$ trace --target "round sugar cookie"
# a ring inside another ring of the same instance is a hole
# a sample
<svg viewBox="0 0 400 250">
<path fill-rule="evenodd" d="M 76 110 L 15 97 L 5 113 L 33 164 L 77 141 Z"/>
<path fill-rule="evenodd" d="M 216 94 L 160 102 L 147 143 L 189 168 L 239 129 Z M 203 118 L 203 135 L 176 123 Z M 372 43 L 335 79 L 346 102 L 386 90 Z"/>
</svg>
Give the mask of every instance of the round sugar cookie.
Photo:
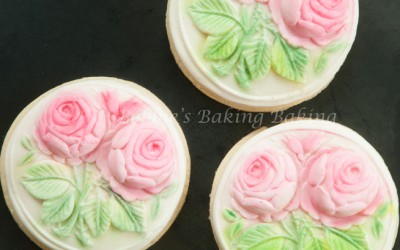
<svg viewBox="0 0 400 250">
<path fill-rule="evenodd" d="M 6 137 L 1 153 L 1 181 L 6 202 L 15 220 L 28 237 L 43 249 L 94 249 L 98 250 L 119 249 L 146 249 L 157 241 L 170 227 L 183 205 L 188 190 L 190 171 L 190 159 L 187 144 L 181 129 L 168 108 L 152 93 L 137 84 L 119 79 L 103 77 L 91 77 L 77 80 L 64 84 L 47 92 L 28 105 L 15 120 Z"/>
<path fill-rule="evenodd" d="M 393 248 L 397 234 L 399 221 L 398 210 L 398 197 L 395 185 L 386 165 L 381 157 L 373 147 L 359 135 L 350 129 L 336 123 L 319 120 L 303 120 L 284 123 L 267 129 L 263 128 L 252 133 L 237 143 L 226 156 L 219 167 L 214 180 L 211 196 L 210 211 L 210 218 L 215 238 L 220 249 L 257 249 L 292 250 L 321 249 L 344 250 L 357 249 L 361 250 L 374 249 L 389 250 Z"/>
<path fill-rule="evenodd" d="M 210 97 L 231 107 L 247 111 L 262 111 L 271 112 L 285 109 L 314 97 L 329 84 L 344 62 L 355 39 L 359 13 L 358 0 L 327 1 L 323 0 L 300 0 L 296 1 L 286 0 L 169 0 L 167 15 L 167 30 L 172 51 L 180 68 L 196 87 Z"/>
</svg>

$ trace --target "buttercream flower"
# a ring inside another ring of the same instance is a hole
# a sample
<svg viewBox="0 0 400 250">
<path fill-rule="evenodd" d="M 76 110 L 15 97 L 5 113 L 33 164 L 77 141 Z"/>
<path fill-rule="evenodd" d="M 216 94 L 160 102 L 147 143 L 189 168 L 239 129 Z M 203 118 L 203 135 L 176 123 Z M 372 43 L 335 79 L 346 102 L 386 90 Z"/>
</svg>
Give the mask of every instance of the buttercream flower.
<svg viewBox="0 0 400 250">
<path fill-rule="evenodd" d="M 236 0 L 244 4 L 251 4 L 257 2 L 262 3 L 266 3 L 269 1 L 267 0 Z"/>
<path fill-rule="evenodd" d="M 54 159 L 62 163 L 66 163 L 72 165 L 77 165 L 83 162 L 86 156 L 94 150 L 98 146 L 106 131 L 106 121 L 104 111 L 100 111 L 92 105 L 91 101 L 84 96 L 78 93 L 69 93 L 60 96 L 51 102 L 38 122 L 35 132 L 35 138 L 41 151 L 46 154 L 52 155 Z"/>
<path fill-rule="evenodd" d="M 283 219 L 287 214 L 287 212 L 296 208 L 291 206 L 291 202 L 295 195 L 298 181 L 297 169 L 294 162 L 288 155 L 281 151 L 269 149 L 267 150 L 256 152 L 249 156 L 242 166 L 241 166 L 233 183 L 232 192 L 233 202 L 233 206 L 245 219 L 259 219 L 265 222 Z"/>
<path fill-rule="evenodd" d="M 141 122 L 139 123 L 132 123 L 120 129 L 115 135 L 111 141 L 106 143 L 99 149 L 96 163 L 105 179 L 109 181 L 111 189 L 123 197 L 126 201 L 143 200 L 147 198 L 151 195 L 158 194 L 170 184 L 172 180 L 172 174 L 175 168 L 175 158 L 173 142 L 167 132 L 152 123 Z"/>
<path fill-rule="evenodd" d="M 351 6 L 351 0 L 270 0 L 269 5 L 273 19 L 277 25 L 280 33 L 289 43 L 295 46 L 300 46 L 306 48 L 313 48 L 317 46 L 324 46 L 341 36 L 346 26 L 346 23 L 349 17 L 349 10 Z"/>
<path fill-rule="evenodd" d="M 369 216 L 373 214 L 379 204 L 382 200 L 382 195 L 379 178 L 370 164 L 370 162 L 355 152 L 345 149 L 336 148 L 323 150 L 314 156 L 308 159 L 301 175 L 302 182 L 300 196 L 300 207 L 316 220 L 320 220 L 325 226 L 346 229 L 354 225 L 361 224 Z"/>
</svg>

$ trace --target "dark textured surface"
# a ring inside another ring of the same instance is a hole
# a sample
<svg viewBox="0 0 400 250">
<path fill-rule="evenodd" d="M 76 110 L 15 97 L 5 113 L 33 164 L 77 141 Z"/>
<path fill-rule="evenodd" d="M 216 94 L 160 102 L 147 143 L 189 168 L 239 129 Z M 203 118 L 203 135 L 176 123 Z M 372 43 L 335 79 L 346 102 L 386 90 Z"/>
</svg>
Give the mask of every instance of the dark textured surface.
<svg viewBox="0 0 400 250">
<path fill-rule="evenodd" d="M 22 109 L 42 93 L 61 83 L 87 76 L 105 76 L 116 77 L 136 82 L 146 87 L 164 101 L 171 110 L 176 113 L 187 138 L 192 158 L 192 170 L 190 187 L 185 206 L 170 230 L 150 249 L 217 249 L 208 218 L 209 195 L 215 171 L 226 152 L 241 138 L 253 130 L 251 123 L 237 124 L 202 124 L 198 111 L 209 108 L 213 114 L 227 111 L 227 107 L 210 99 L 193 87 L 180 71 L 171 54 L 165 28 L 166 1 L 156 0 L 137 1 L 133 0 L 54 0 L 0 0 L 0 118 L 0 135 L 3 140 L 11 123 Z M 366 138 L 384 158 L 396 183 L 400 185 L 400 92 L 400 2 L 396 0 L 362 0 L 360 4 L 360 21 L 357 39 L 347 60 L 331 85 L 318 96 L 285 112 L 297 114 L 301 108 L 308 115 L 325 114 L 325 118 L 334 112 L 337 116 L 337 121 L 352 128 Z M 0 249 L 38 249 L 16 225 L 2 197 L 0 204 L 1 217 L 0 228 Z M 274 119 L 274 115 L 264 115 L 263 124 L 269 126 Z M 191 119 L 187 123 L 184 114 Z M 400 249 L 398 240 L 395 249 Z"/>
</svg>

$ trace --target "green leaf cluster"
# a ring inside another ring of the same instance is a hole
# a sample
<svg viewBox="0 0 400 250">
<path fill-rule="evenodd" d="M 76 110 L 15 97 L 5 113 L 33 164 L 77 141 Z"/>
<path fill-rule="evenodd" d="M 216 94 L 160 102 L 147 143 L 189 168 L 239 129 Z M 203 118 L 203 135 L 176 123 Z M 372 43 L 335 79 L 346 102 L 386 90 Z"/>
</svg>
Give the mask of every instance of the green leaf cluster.
<svg viewBox="0 0 400 250">
<path fill-rule="evenodd" d="M 369 249 L 365 233 L 362 227 L 358 226 L 354 226 L 347 230 L 341 230 L 324 226 L 316 223 L 311 220 L 305 215 L 300 215 L 294 214 L 278 223 L 270 223 L 255 224 L 244 230 L 244 222 L 233 210 L 225 209 L 223 213 L 225 220 L 229 222 L 225 230 L 227 239 L 231 244 L 231 249 L 250 250 L 262 250 L 266 249 L 283 250 L 367 250 Z"/>
<path fill-rule="evenodd" d="M 55 234 L 60 238 L 69 237 L 74 234 L 77 240 L 84 246 L 88 246 L 92 244 L 92 237 L 99 237 L 108 231 L 111 225 L 115 228 L 124 231 L 140 233 L 144 231 L 145 223 L 145 214 L 143 202 L 131 203 L 126 201 L 103 185 L 101 181 L 94 178 L 90 166 L 80 166 L 74 167 L 72 175 L 70 168 L 50 161 L 36 163 L 29 167 L 24 173 L 21 181 L 26 190 L 34 197 L 44 201 L 42 207 L 42 222 L 47 225 L 51 225 Z"/>
<path fill-rule="evenodd" d="M 176 185 L 178 184 L 172 184 L 166 188 L 162 192 L 157 195 L 153 196 L 153 198 L 151 208 L 151 219 L 154 220 L 157 218 L 160 212 L 161 200 L 167 198 L 168 198 L 176 192 L 178 186 Z"/>
<path fill-rule="evenodd" d="M 386 217 L 387 213 L 388 214 L 392 207 L 392 203 L 390 201 L 379 206 L 377 210 L 373 216 L 373 222 L 371 228 L 371 230 L 373 235 L 376 239 L 380 239 L 382 235 L 382 233 L 384 229 L 382 221 L 382 219 Z"/>
<path fill-rule="evenodd" d="M 36 158 L 37 154 L 37 150 L 35 144 L 31 138 L 27 136 L 26 136 L 22 139 L 21 144 L 26 151 L 29 151 L 20 159 L 19 164 L 20 166 L 26 165 L 32 162 Z"/>
<path fill-rule="evenodd" d="M 317 59 L 314 64 L 314 72 L 316 75 L 320 75 L 326 68 L 328 64 L 330 54 L 333 54 L 343 49 L 346 46 L 342 43 L 338 42 L 333 42 L 330 44 L 325 48 L 324 49 L 321 54 Z"/>
<path fill-rule="evenodd" d="M 276 32 L 270 28 L 267 24 L 271 22 L 265 12 L 259 4 L 252 12 L 247 7 L 243 6 L 239 13 L 228 0 L 196 0 L 193 5 L 189 8 L 189 13 L 193 21 L 200 31 L 208 35 L 205 46 L 203 57 L 210 62 L 215 73 L 220 76 L 225 76 L 231 74 L 233 70 L 235 78 L 239 85 L 244 88 L 248 88 L 251 81 L 262 79 L 270 72 L 271 68 L 280 76 L 293 81 L 303 82 L 306 70 L 309 60 L 309 52 L 301 48 L 296 48 L 290 45 Z M 268 34 L 272 35 L 274 42 L 270 44 Z"/>
</svg>

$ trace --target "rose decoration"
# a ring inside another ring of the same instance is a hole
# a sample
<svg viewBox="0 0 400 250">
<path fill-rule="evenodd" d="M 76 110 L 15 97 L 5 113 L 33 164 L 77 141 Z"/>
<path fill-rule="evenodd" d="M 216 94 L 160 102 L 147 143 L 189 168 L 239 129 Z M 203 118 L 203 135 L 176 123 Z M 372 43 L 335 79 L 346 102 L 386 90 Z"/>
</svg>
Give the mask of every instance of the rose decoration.
<svg viewBox="0 0 400 250">
<path fill-rule="evenodd" d="M 38 123 L 35 131 L 35 138 L 40 149 L 44 154 L 52 155 L 54 159 L 61 163 L 66 163 L 70 165 L 77 165 L 82 163 L 87 155 L 97 148 L 103 137 L 106 131 L 106 122 L 105 113 L 95 108 L 89 99 L 84 96 L 76 93 L 62 95 L 49 104 Z"/>
<path fill-rule="evenodd" d="M 318 132 L 312 132 L 305 137 L 301 139 L 295 136 L 288 136 L 285 141 L 286 146 L 288 147 L 291 152 L 295 155 L 297 159 L 301 164 L 305 161 L 307 156 L 318 148 L 324 139 L 323 134 L 324 133 Z"/>
<path fill-rule="evenodd" d="M 134 97 L 124 102 L 120 103 L 117 93 L 112 91 L 102 92 L 102 100 L 106 110 L 108 114 L 108 118 L 111 128 L 118 124 L 122 122 L 127 122 L 133 115 L 138 113 L 144 109 L 144 104 L 138 99 Z"/>
<path fill-rule="evenodd" d="M 295 209 L 291 206 L 291 202 L 295 195 L 298 181 L 297 169 L 294 162 L 288 155 L 281 151 L 269 149 L 264 151 L 257 152 L 251 155 L 245 162 L 238 172 L 236 178 L 233 183 L 232 193 L 233 201 L 233 206 L 244 218 L 251 219 L 259 219 L 265 222 L 269 222 L 273 220 L 279 220 L 285 217 L 288 211 Z"/>
<path fill-rule="evenodd" d="M 307 160 L 301 175 L 302 181 L 300 199 L 300 207 L 315 219 L 320 220 L 325 226 L 347 229 L 354 225 L 360 225 L 368 216 L 372 215 L 382 200 L 382 194 L 378 177 L 369 162 L 358 154 L 352 151 L 340 148 L 334 148 L 332 149 L 322 150 L 312 157 Z"/>
<path fill-rule="evenodd" d="M 346 26 L 346 22 L 349 16 L 350 0 L 270 0 L 269 5 L 273 19 L 277 25 L 281 35 L 292 45 L 311 49 L 317 46 L 324 46 L 341 36 Z"/>
<path fill-rule="evenodd" d="M 141 122 L 143 123 L 131 123 L 118 131 L 110 142 L 104 144 L 99 150 L 96 162 L 101 171 L 104 178 L 110 182 L 110 186 L 112 190 L 120 195 L 127 201 L 143 200 L 152 195 L 160 193 L 163 190 L 171 183 L 172 174 L 175 168 L 175 160 L 174 156 L 173 143 L 166 131 L 162 131 L 159 127 L 154 124 Z"/>
<path fill-rule="evenodd" d="M 139 113 L 145 108 L 145 104 L 140 100 L 134 97 L 122 102 L 120 100 L 117 93 L 114 91 L 103 91 L 100 96 L 100 104 L 105 111 L 107 124 L 107 130 L 104 136 L 103 140 L 103 144 L 111 140 L 115 134 L 120 129 L 130 123 L 131 119 L 134 115 Z M 96 161 L 98 154 L 98 150 L 96 150 L 87 155 L 86 160 L 90 162 Z"/>
</svg>

